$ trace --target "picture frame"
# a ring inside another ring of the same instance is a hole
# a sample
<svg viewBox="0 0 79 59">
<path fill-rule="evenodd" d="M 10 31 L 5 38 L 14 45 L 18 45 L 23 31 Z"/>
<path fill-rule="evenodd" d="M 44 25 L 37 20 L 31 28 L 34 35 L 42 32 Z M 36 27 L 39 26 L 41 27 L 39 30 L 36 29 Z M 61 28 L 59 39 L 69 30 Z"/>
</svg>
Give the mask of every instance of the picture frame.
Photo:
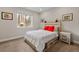
<svg viewBox="0 0 79 59">
<path fill-rule="evenodd" d="M 72 21 L 73 19 L 73 13 L 67 13 L 69 14 L 65 14 L 62 16 L 62 20 L 65 21 Z"/>
<path fill-rule="evenodd" d="M 4 20 L 13 20 L 13 13 L 5 12 L 1 12 L 1 19 Z"/>
</svg>

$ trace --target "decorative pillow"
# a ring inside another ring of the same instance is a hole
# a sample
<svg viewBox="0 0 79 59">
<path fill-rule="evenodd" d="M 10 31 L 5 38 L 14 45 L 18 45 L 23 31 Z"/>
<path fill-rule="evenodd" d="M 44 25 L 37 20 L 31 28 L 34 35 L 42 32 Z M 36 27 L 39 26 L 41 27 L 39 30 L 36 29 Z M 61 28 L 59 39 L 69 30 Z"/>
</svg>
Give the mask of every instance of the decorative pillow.
<svg viewBox="0 0 79 59">
<path fill-rule="evenodd" d="M 48 30 L 49 26 L 44 26 L 44 30 Z"/>
<path fill-rule="evenodd" d="M 52 31 L 53 32 L 55 28 L 54 26 L 49 26 L 48 31 Z"/>
</svg>

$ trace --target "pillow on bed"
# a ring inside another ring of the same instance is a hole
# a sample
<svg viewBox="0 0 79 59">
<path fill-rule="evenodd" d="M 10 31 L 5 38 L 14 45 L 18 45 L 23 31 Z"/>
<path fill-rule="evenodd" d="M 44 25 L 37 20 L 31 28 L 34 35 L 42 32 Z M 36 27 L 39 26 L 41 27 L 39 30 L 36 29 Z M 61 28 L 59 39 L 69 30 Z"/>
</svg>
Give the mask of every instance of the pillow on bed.
<svg viewBox="0 0 79 59">
<path fill-rule="evenodd" d="M 49 31 L 53 32 L 55 28 L 54 26 L 50 26 L 48 27 L 48 31 Z"/>
<path fill-rule="evenodd" d="M 49 26 L 44 26 L 44 30 L 48 30 Z"/>
</svg>

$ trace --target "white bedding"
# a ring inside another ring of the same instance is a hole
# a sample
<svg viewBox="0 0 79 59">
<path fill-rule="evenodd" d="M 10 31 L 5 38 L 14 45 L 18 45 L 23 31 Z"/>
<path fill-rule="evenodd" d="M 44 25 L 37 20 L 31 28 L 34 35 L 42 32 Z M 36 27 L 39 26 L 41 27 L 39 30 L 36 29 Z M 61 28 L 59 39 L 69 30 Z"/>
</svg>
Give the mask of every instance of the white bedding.
<svg viewBox="0 0 79 59">
<path fill-rule="evenodd" d="M 25 38 L 33 44 L 36 48 L 36 50 L 41 52 L 41 50 L 42 52 L 45 46 L 45 43 L 51 40 L 52 39 L 57 38 L 55 37 L 59 37 L 58 36 L 57 32 L 51 32 L 43 30 L 34 30 L 26 32 L 25 37 Z"/>
</svg>

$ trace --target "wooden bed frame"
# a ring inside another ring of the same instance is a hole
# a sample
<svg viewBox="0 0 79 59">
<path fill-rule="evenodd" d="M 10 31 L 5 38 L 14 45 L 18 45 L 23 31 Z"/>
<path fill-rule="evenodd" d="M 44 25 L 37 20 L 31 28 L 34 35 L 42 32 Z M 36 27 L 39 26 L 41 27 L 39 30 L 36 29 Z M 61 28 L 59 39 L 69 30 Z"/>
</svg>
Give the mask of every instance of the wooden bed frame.
<svg viewBox="0 0 79 59">
<path fill-rule="evenodd" d="M 56 43 L 58 39 L 58 37 L 54 37 L 56 38 L 52 39 L 46 43 L 45 42 L 45 46 L 43 52 L 45 52 L 47 48 L 49 48 L 51 45 Z M 39 52 L 35 49 L 37 48 L 30 42 L 25 38 L 24 42 L 25 41 L 35 52 Z"/>
<path fill-rule="evenodd" d="M 58 39 L 59 35 L 58 33 L 58 37 L 56 37 L 53 39 L 52 39 L 49 41 L 45 43 L 45 46 L 43 51 L 45 52 L 47 48 L 49 48 L 51 45 L 56 43 Z M 31 46 L 34 51 L 38 52 L 36 49 L 36 48 L 32 43 L 27 40 L 27 38 L 25 38 L 25 42 L 29 45 Z M 58 21 L 57 23 L 45 23 L 44 27 L 45 26 L 51 26 L 52 25 L 59 26 L 59 25 Z M 58 28 L 58 32 L 59 34 L 59 30 Z"/>
</svg>

